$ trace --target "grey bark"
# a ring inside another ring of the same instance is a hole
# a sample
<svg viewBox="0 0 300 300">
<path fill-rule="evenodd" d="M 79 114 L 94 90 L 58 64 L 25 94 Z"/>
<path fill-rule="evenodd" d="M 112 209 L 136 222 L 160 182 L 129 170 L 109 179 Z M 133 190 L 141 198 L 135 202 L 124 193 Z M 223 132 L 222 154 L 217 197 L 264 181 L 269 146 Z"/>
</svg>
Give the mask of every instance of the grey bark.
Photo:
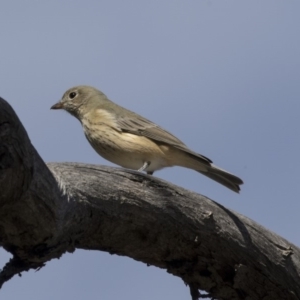
<svg viewBox="0 0 300 300">
<path fill-rule="evenodd" d="M 300 249 L 246 217 L 234 212 L 207 198 L 151 176 L 124 169 L 74 163 L 55 163 L 45 164 L 32 145 L 25 130 L 10 105 L 0 97 L 0 245 L 12 254 L 13 258 L 5 265 L 0 275 L 0 287 L 15 275 L 27 270 L 41 268 L 51 259 L 58 258 L 66 252 L 72 252 L 76 249 L 92 249 L 130 257 L 138 261 L 165 269 L 171 274 L 179 277 L 190 286 L 192 298 L 204 297 L 197 290 L 206 291 L 208 296 L 215 299 L 300 299 Z"/>
</svg>

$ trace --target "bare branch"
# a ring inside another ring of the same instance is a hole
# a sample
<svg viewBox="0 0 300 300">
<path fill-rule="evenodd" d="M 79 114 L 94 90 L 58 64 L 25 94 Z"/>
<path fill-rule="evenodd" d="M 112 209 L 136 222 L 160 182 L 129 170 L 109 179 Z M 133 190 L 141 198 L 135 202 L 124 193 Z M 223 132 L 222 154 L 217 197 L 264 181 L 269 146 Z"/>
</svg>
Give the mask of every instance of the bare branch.
<svg viewBox="0 0 300 300">
<path fill-rule="evenodd" d="M 185 283 L 189 285 L 193 299 L 208 296 L 219 299 L 300 299 L 300 252 L 299 248 L 247 218 L 225 208 L 221 205 L 203 196 L 191 192 L 154 177 L 123 169 L 73 163 L 51 163 L 46 166 L 31 144 L 24 128 L 11 108 L 4 100 L 0 100 L 0 245 L 13 254 L 13 258 L 0 273 L 0 284 L 8 280 L 14 275 L 31 268 L 35 269 L 41 267 L 49 260 L 60 257 L 64 252 L 73 252 L 76 248 L 99 250 L 130 257 L 136 260 L 165 269 L 171 274 L 181 277 Z M 205 290 L 209 295 L 199 295 L 198 289 Z"/>
</svg>

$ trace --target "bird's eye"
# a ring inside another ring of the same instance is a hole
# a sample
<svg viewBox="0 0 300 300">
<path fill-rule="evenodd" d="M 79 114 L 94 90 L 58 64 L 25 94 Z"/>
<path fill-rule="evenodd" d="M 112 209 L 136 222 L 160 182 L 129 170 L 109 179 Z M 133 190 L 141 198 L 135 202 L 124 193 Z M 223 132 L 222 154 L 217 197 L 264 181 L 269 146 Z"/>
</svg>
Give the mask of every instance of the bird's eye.
<svg viewBox="0 0 300 300">
<path fill-rule="evenodd" d="M 69 98 L 72 99 L 76 97 L 77 93 L 76 92 L 72 92 L 69 94 Z"/>
</svg>

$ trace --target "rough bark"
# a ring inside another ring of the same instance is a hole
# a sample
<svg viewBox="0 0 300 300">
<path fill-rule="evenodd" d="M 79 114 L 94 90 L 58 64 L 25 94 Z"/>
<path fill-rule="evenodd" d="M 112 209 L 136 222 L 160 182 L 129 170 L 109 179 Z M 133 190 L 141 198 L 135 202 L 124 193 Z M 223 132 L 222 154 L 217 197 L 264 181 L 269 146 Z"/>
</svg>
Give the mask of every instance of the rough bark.
<svg viewBox="0 0 300 300">
<path fill-rule="evenodd" d="M 53 163 L 46 165 L 33 147 L 24 128 L 8 103 L 0 98 L 0 245 L 13 254 L 13 258 L 7 263 L 0 274 L 0 287 L 13 276 L 27 270 L 41 268 L 51 259 L 58 258 L 66 252 L 73 252 L 76 248 L 98 250 L 130 257 L 136 260 L 165 269 L 171 274 L 181 277 L 185 283 L 190 286 L 192 298 L 205 297 L 198 294 L 198 289 L 206 291 L 211 298 L 219 299 L 300 299 L 300 249 L 246 217 L 234 212 L 203 196 L 191 192 L 154 177 L 123 169 L 75 163 Z"/>
</svg>

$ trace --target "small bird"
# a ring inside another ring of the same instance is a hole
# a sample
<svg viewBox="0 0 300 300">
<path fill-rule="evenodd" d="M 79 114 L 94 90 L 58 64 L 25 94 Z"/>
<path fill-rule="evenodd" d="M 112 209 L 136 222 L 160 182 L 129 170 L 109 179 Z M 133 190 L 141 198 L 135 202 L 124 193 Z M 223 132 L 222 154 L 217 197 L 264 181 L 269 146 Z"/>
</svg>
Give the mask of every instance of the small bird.
<svg viewBox="0 0 300 300">
<path fill-rule="evenodd" d="M 112 102 L 101 91 L 89 86 L 76 86 L 66 91 L 60 101 L 52 106 L 51 109 L 64 109 L 79 120 L 81 122 L 86 138 L 97 153 L 104 158 L 112 162 L 125 168 L 141 171 L 145 171 L 151 175 L 156 171 L 166 167 L 179 166 L 192 169 L 214 180 L 232 190 L 238 193 L 243 182 L 240 178 L 215 166 L 210 159 L 189 149 L 185 144 L 173 135 L 147 119 Z"/>
</svg>

